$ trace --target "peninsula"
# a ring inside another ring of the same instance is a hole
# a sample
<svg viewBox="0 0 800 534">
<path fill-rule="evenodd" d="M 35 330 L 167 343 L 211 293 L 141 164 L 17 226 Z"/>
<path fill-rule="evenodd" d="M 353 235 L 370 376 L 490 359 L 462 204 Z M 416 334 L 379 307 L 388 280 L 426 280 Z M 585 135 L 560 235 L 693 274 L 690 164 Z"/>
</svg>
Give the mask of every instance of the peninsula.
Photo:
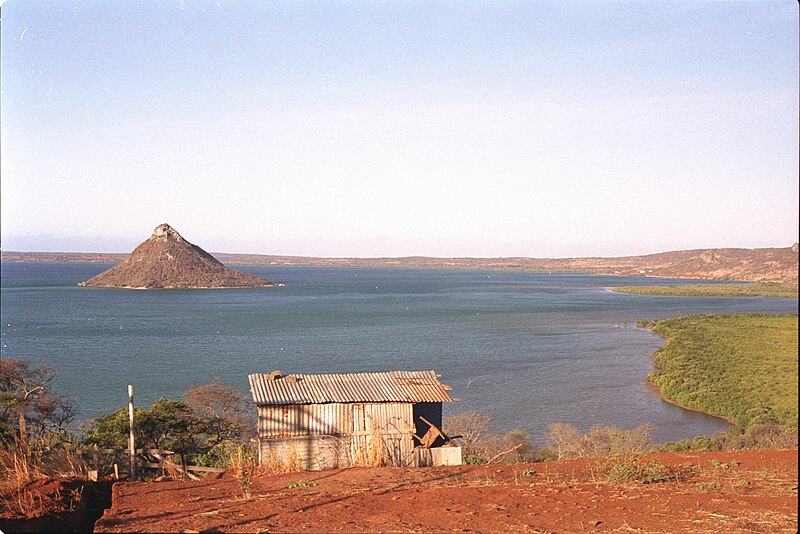
<svg viewBox="0 0 800 534">
<path fill-rule="evenodd" d="M 151 237 L 139 245 L 119 264 L 78 285 L 83 286 L 145 289 L 231 288 L 269 287 L 276 284 L 263 278 L 227 267 L 201 248 L 185 240 L 177 231 L 167 224 L 162 224 L 156 227 Z"/>
</svg>

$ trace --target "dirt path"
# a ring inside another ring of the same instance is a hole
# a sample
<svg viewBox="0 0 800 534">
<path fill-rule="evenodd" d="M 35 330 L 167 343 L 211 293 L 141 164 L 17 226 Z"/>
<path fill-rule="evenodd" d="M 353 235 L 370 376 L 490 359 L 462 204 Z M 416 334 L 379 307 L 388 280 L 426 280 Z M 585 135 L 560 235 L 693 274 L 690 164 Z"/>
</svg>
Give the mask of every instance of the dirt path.
<svg viewBox="0 0 800 534">
<path fill-rule="evenodd" d="M 750 451 L 658 454 L 645 457 L 649 463 L 667 466 L 683 480 L 645 484 L 638 482 L 608 483 L 602 461 L 584 460 L 530 464 L 467 466 L 418 469 L 388 468 L 364 468 L 257 476 L 252 483 L 252 499 L 243 500 L 237 480 L 230 474 L 196 482 L 119 483 L 114 486 L 113 505 L 97 523 L 95 532 L 429 532 L 433 531 L 484 532 L 526 531 L 537 532 L 797 532 L 798 450 Z"/>
</svg>

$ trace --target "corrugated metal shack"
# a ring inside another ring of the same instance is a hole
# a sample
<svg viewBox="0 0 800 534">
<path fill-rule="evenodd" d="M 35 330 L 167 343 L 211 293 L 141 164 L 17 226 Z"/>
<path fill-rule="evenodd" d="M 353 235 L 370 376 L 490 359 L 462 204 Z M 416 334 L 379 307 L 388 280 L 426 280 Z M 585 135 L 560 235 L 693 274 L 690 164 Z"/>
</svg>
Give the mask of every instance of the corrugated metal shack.
<svg viewBox="0 0 800 534">
<path fill-rule="evenodd" d="M 441 429 L 442 403 L 455 401 L 447 392 L 451 388 L 440 383 L 436 371 L 395 371 L 351 374 L 285 375 L 275 371 L 269 374 L 250 374 L 249 380 L 252 396 L 258 412 L 259 464 L 275 466 L 288 465 L 295 469 L 318 470 L 361 465 L 415 466 L 421 463 L 414 451 L 419 442 L 412 434 L 422 437 L 430 427 L 424 419 Z"/>
</svg>

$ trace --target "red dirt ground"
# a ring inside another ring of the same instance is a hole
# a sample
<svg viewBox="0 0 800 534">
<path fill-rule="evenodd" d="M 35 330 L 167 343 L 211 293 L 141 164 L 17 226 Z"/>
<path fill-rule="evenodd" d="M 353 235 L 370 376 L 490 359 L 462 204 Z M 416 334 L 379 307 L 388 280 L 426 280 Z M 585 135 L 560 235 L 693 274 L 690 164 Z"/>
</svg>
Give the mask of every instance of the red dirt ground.
<svg viewBox="0 0 800 534">
<path fill-rule="evenodd" d="M 113 505 L 96 524 L 96 532 L 395 532 L 468 531 L 493 532 L 518 531 L 547 532 L 798 532 L 798 450 L 794 449 L 662 454 L 645 456 L 646 461 L 662 463 L 681 473 L 682 480 L 645 484 L 639 482 L 607 483 L 601 465 L 605 460 L 581 460 L 527 464 L 506 464 L 429 468 L 356 468 L 318 472 L 261 475 L 252 480 L 252 498 L 244 500 L 236 478 L 231 474 L 190 483 L 181 481 L 118 483 L 113 488 Z"/>
<path fill-rule="evenodd" d="M 794 449 L 662 454 L 644 456 L 645 461 L 669 466 L 681 480 L 646 484 L 640 482 L 608 483 L 603 465 L 607 460 L 578 460 L 529 464 L 502 464 L 430 468 L 355 468 L 329 471 L 261 475 L 253 479 L 251 499 L 244 500 L 237 480 L 231 473 L 198 481 L 120 482 L 113 485 L 113 504 L 95 525 L 95 532 L 490 532 L 520 531 L 543 532 L 798 532 L 798 450 Z M 46 481 L 33 482 L 28 488 L 41 502 L 53 504 L 49 514 L 25 518 L 0 509 L 0 528 L 6 533 L 44 531 L 76 532 L 82 530 L 66 522 L 77 481 Z"/>
<path fill-rule="evenodd" d="M 75 478 L 69 479 L 40 479 L 27 484 L 20 493 L 0 495 L 0 532 L 11 533 L 34 532 L 89 532 L 93 523 L 101 516 L 105 508 L 110 506 L 111 481 L 92 482 Z"/>
</svg>

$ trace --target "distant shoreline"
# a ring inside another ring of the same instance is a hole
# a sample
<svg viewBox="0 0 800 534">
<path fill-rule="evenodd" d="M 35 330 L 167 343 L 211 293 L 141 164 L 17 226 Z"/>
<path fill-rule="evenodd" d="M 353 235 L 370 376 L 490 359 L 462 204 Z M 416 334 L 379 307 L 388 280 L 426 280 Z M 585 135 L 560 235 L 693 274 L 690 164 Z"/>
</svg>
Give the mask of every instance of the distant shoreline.
<svg viewBox="0 0 800 534">
<path fill-rule="evenodd" d="M 574 258 L 537 258 L 519 257 L 497 258 L 441 258 L 417 256 L 381 258 L 333 258 L 252 254 L 212 253 L 221 263 L 232 265 L 405 268 L 580 273 L 613 276 L 763 282 L 798 283 L 798 249 L 794 246 L 783 248 L 746 249 L 706 249 L 669 252 L 647 255 L 610 258 L 596 257 Z M 119 263 L 128 255 L 123 253 L 26 252 L 0 251 L 0 261 L 9 262 L 78 263 Z"/>
</svg>

